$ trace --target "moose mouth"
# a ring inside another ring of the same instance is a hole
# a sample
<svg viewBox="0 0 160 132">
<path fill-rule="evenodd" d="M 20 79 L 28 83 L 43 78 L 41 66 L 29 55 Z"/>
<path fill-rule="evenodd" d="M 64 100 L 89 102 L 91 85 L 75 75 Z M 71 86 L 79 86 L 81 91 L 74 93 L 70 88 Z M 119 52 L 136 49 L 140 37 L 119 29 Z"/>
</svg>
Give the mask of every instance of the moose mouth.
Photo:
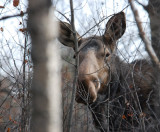
<svg viewBox="0 0 160 132">
<path fill-rule="evenodd" d="M 95 102 L 97 98 L 97 95 L 94 96 L 94 98 L 89 94 L 91 93 L 85 93 L 87 92 L 82 93 L 82 91 L 80 95 L 80 93 L 76 93 L 76 98 L 75 99 L 77 103 L 81 103 L 87 105 L 87 104 L 91 104 Z"/>
<path fill-rule="evenodd" d="M 96 100 L 94 102 L 88 99 L 85 99 L 81 97 L 78 95 L 76 95 L 76 99 L 75 97 L 76 102 L 81 104 L 88 105 L 93 105 L 98 103 L 98 104 L 103 102 L 107 102 L 106 101 L 108 97 L 106 94 L 99 94 L 98 92 Z"/>
<path fill-rule="evenodd" d="M 87 105 L 88 103 L 86 102 L 89 102 L 78 95 L 77 94 L 75 99 L 77 103 L 79 103 Z"/>
<path fill-rule="evenodd" d="M 87 104 L 91 104 L 95 102 L 97 99 L 97 95 L 99 88 L 100 90 L 100 84 L 98 80 L 97 82 L 91 81 L 86 82 L 88 81 L 82 81 L 77 84 L 79 84 L 77 88 L 76 94 L 76 98 L 75 99 L 77 103 Z"/>
</svg>

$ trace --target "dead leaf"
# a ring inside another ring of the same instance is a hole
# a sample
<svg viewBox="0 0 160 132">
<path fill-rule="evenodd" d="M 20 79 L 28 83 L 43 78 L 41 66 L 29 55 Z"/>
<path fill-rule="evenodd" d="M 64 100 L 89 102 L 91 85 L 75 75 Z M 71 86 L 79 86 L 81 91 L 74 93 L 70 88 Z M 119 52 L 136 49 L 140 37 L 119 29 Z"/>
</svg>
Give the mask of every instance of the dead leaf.
<svg viewBox="0 0 160 132">
<path fill-rule="evenodd" d="M 131 114 L 128 114 L 128 116 L 133 117 L 133 113 L 129 113 Z"/>
<path fill-rule="evenodd" d="M 132 89 L 133 87 L 133 85 L 128 86 Z"/>
<path fill-rule="evenodd" d="M 11 129 L 9 128 L 8 127 L 7 132 L 10 132 Z"/>
<path fill-rule="evenodd" d="M 18 124 L 18 122 L 14 121 L 13 122 L 14 124 Z"/>
<path fill-rule="evenodd" d="M 5 30 L 1 27 L 0 30 L 2 32 Z"/>
<path fill-rule="evenodd" d="M 19 0 L 13 0 L 13 6 L 16 7 L 19 5 Z"/>
<path fill-rule="evenodd" d="M 0 8 L 4 8 L 4 6 L 0 6 Z"/>
<path fill-rule="evenodd" d="M 9 118 L 10 122 L 12 119 L 10 115 Z"/>
<path fill-rule="evenodd" d="M 28 49 L 27 53 L 30 54 L 30 50 Z"/>
<path fill-rule="evenodd" d="M 28 29 L 26 28 L 23 28 L 19 29 L 19 31 L 24 32 Z"/>
<path fill-rule="evenodd" d="M 20 16 L 24 16 L 24 12 L 22 10 L 20 13 Z"/>
<path fill-rule="evenodd" d="M 124 115 L 123 114 L 122 119 L 126 119 L 126 116 Z"/>
<path fill-rule="evenodd" d="M 25 60 L 25 65 L 28 61 L 29 60 Z"/>
</svg>

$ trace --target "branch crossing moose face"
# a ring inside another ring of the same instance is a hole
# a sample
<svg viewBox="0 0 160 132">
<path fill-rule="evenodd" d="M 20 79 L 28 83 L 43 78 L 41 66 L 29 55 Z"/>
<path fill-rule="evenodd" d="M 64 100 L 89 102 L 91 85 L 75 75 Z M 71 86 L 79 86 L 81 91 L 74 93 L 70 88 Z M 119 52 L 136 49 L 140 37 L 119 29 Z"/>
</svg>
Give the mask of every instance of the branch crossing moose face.
<svg viewBox="0 0 160 132">
<path fill-rule="evenodd" d="M 77 33 L 79 49 L 78 48 L 79 58 L 79 66 L 78 85 L 76 93 L 76 101 L 87 105 L 91 111 L 94 121 L 95 126 L 103 132 L 108 130 L 113 131 L 144 131 L 145 125 L 147 132 L 154 130 L 157 125 L 160 125 L 160 111 L 159 94 L 160 80 L 160 75 L 157 68 L 153 66 L 151 62 L 145 59 L 136 60 L 130 63 L 127 63 L 121 60 L 118 55 L 115 54 L 116 48 L 116 41 L 124 34 L 126 27 L 125 13 L 121 12 L 111 17 L 106 25 L 104 34 L 101 36 L 96 36 L 96 35 L 86 38 L 81 38 L 79 34 Z M 64 22 L 60 22 L 60 34 L 59 39 L 61 43 L 74 49 L 74 39 L 70 24 Z"/>
<path fill-rule="evenodd" d="M 110 65 L 112 61 L 112 57 L 113 57 L 116 46 L 116 41 L 124 34 L 126 27 L 125 13 L 121 12 L 117 14 L 116 14 L 110 18 L 110 19 L 106 25 L 104 34 L 101 36 L 96 36 L 96 35 L 86 38 L 81 38 L 79 34 L 77 33 L 79 49 L 79 69 L 78 85 L 76 93 L 76 101 L 79 103 L 89 104 L 95 102 L 97 98 L 98 93 L 102 93 L 106 90 L 106 86 L 110 81 L 111 76 L 110 75 L 110 71 L 112 68 Z M 71 30 L 71 25 L 65 22 L 60 22 L 60 33 L 59 38 L 60 42 L 66 46 L 72 47 L 74 50 L 74 39 L 73 34 Z"/>
</svg>

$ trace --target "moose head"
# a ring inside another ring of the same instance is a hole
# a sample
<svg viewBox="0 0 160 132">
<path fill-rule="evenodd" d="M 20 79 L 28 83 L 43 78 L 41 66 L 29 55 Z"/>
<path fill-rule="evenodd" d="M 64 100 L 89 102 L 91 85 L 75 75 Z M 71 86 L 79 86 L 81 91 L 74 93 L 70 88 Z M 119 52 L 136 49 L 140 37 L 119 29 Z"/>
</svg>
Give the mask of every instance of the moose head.
<svg viewBox="0 0 160 132">
<path fill-rule="evenodd" d="M 79 48 L 79 68 L 78 85 L 76 93 L 76 101 L 79 103 L 85 103 L 83 104 L 91 103 L 95 102 L 99 93 L 100 95 L 107 87 L 107 85 L 110 81 L 110 72 L 113 67 L 111 66 L 112 64 L 114 54 L 116 47 L 116 41 L 120 38 L 121 38 L 124 33 L 126 28 L 126 24 L 125 15 L 123 12 L 121 12 L 111 17 L 106 25 L 104 34 L 101 36 L 96 36 L 96 35 L 85 38 L 81 38 L 79 34 L 77 32 L 77 37 Z M 63 45 L 71 47 L 75 49 L 74 39 L 73 34 L 71 27 L 71 25 L 65 22 L 60 22 L 60 34 L 58 39 Z"/>
</svg>

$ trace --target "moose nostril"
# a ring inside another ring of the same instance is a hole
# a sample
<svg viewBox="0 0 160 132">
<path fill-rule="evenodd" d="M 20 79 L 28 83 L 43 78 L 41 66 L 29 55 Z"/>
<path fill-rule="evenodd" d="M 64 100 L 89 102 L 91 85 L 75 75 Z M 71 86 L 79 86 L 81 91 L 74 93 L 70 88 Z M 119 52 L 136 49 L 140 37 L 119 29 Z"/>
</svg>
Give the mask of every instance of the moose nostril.
<svg viewBox="0 0 160 132">
<path fill-rule="evenodd" d="M 98 90 L 100 87 L 100 82 L 98 78 L 93 78 L 92 81 L 94 84 L 96 89 Z"/>
</svg>

